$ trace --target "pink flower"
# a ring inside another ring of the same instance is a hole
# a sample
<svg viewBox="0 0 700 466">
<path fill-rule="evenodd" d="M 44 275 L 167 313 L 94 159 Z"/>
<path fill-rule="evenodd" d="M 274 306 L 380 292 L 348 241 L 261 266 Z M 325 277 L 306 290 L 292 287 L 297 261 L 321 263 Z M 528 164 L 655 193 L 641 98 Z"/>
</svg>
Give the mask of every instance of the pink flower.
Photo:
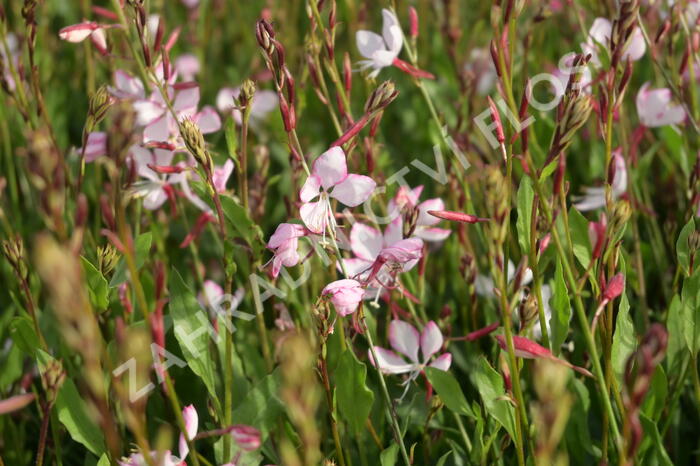
<svg viewBox="0 0 700 466">
<path fill-rule="evenodd" d="M 672 104 L 672 94 L 671 90 L 667 88 L 649 89 L 651 83 L 647 82 L 640 89 L 636 98 L 636 105 L 641 124 L 650 128 L 682 123 L 685 119 L 686 113 L 682 106 Z"/>
<path fill-rule="evenodd" d="M 161 453 L 162 458 L 158 466 L 180 466 L 186 463 L 184 461 L 190 452 L 185 437 L 185 433 L 181 433 L 179 440 L 179 457 L 172 454 L 169 450 Z M 185 425 L 187 439 L 193 440 L 198 431 L 198 413 L 192 404 L 183 409 L 182 414 Z M 129 457 L 117 462 L 121 466 L 146 466 L 149 464 L 141 453 L 134 453 Z M 159 456 L 158 452 L 152 450 L 148 455 L 154 460 Z"/>
<path fill-rule="evenodd" d="M 286 223 L 279 224 L 266 247 L 274 251 L 274 257 L 272 258 L 273 266 L 272 273 L 273 277 L 277 277 L 282 266 L 291 267 L 298 264 L 300 257 L 297 251 L 298 247 L 298 238 L 306 235 L 307 231 L 302 225 Z"/>
<path fill-rule="evenodd" d="M 375 346 L 374 351 L 377 356 L 379 369 L 385 373 L 393 374 L 412 373 L 411 379 L 427 366 L 447 371 L 451 364 L 451 353 L 445 353 L 436 358 L 431 362 L 432 357 L 442 348 L 444 340 L 442 333 L 434 321 L 428 322 L 420 335 L 413 325 L 400 320 L 393 320 L 389 326 L 389 342 L 394 351 Z M 373 365 L 377 366 L 370 351 L 369 358 Z M 409 363 L 402 357 L 398 355 L 395 350 L 409 360 Z M 419 348 L 423 357 L 419 358 Z"/>
<path fill-rule="evenodd" d="M 300 192 L 300 198 L 303 204 L 300 208 L 300 215 L 307 228 L 314 233 L 323 234 L 328 226 L 335 230 L 335 220 L 330 203 L 331 197 L 350 207 L 356 206 L 368 199 L 376 185 L 372 179 L 366 176 L 355 174 L 348 174 L 345 153 L 341 147 L 332 147 L 315 160 L 312 167 L 312 174 L 307 179 Z"/>
<path fill-rule="evenodd" d="M 239 424 L 232 426 L 231 435 L 238 446 L 245 451 L 253 451 L 259 448 L 261 444 L 261 434 L 259 430 L 251 426 Z"/>
<path fill-rule="evenodd" d="M 430 214 L 429 211 L 441 211 L 445 209 L 444 202 L 439 198 L 432 198 L 420 203 L 417 202 L 424 188 L 422 185 L 412 189 L 402 185 L 393 199 L 389 201 L 388 206 L 389 216 L 397 215 L 401 218 L 401 212 L 405 207 L 418 209 L 418 217 L 415 230 L 414 235 L 426 241 L 441 241 L 447 238 L 452 230 L 434 227 L 442 220 Z"/>
<path fill-rule="evenodd" d="M 591 63 L 597 66 L 601 65 L 598 54 L 599 46 L 607 50 L 610 48 L 610 38 L 612 31 L 612 24 L 608 19 L 602 18 L 596 18 L 591 27 L 586 43 L 581 45 L 584 54 L 592 54 Z M 646 44 L 642 33 L 640 29 L 636 27 L 621 58 L 623 62 L 629 58 L 632 61 L 637 61 L 643 56 L 646 50 Z"/>
<path fill-rule="evenodd" d="M 169 91 L 170 99 L 173 99 L 173 108 L 177 116 L 177 121 L 169 110 L 159 91 L 154 91 L 149 98 L 136 100 L 133 105 L 137 115 L 137 123 L 144 126 L 144 142 L 155 141 L 161 142 L 166 141 L 179 141 L 179 133 L 178 122 L 186 118 L 191 118 L 199 127 L 203 135 L 218 131 L 221 127 L 221 121 L 215 110 L 211 107 L 205 107 L 198 113 L 197 109 L 200 97 L 198 85 L 181 89 L 176 91 L 171 87 Z"/>
<path fill-rule="evenodd" d="M 90 163 L 94 161 L 98 158 L 105 155 L 107 151 L 107 133 L 103 132 L 90 132 L 88 135 L 84 150 L 84 155 L 86 163 Z M 79 155 L 83 153 L 83 150 L 82 148 L 78 150 Z"/>
<path fill-rule="evenodd" d="M 593 377 L 589 371 L 581 367 L 572 364 L 565 360 L 559 358 L 553 355 L 550 350 L 524 337 L 513 335 L 513 343 L 515 356 L 526 359 L 546 359 L 556 363 L 561 364 L 589 377 Z M 507 344 L 504 335 L 495 335 L 499 345 L 502 349 L 507 351 Z"/>
<path fill-rule="evenodd" d="M 329 296 L 337 312 L 341 316 L 346 316 L 355 312 L 364 295 L 364 290 L 362 286 L 358 281 L 351 279 L 341 279 L 328 284 L 322 291 L 322 296 Z"/>
<path fill-rule="evenodd" d="M 277 108 L 279 100 L 276 92 L 265 90 L 256 90 L 252 100 L 250 118 L 251 124 L 256 125 L 266 118 L 269 114 Z M 239 125 L 242 123 L 242 116 L 241 111 L 236 108 L 236 100 L 239 96 L 241 91 L 240 87 L 234 88 L 230 88 L 226 87 L 221 89 L 217 95 L 216 102 L 217 108 L 222 115 L 231 114 L 235 122 Z"/>
<path fill-rule="evenodd" d="M 135 164 L 137 172 L 144 179 L 134 183 L 131 194 L 136 197 L 144 197 L 143 206 L 149 210 L 156 210 L 170 197 L 174 196 L 173 184 L 179 184 L 185 197 L 200 210 L 211 213 L 211 208 L 190 190 L 188 180 L 188 171 L 166 175 L 157 173 L 152 167 L 165 167 L 170 166 L 175 152 L 163 149 L 150 150 L 137 145 L 130 149 L 130 156 Z"/>
<path fill-rule="evenodd" d="M 234 169 L 234 165 L 232 159 L 227 159 L 223 166 L 215 166 L 212 175 L 213 182 L 216 189 L 218 193 L 222 193 L 226 191 L 226 185 L 228 180 Z"/>
<path fill-rule="evenodd" d="M 183 54 L 176 59 L 173 66 L 183 81 L 193 81 L 195 77 L 200 71 L 201 67 L 198 58 L 192 54 Z"/>
<path fill-rule="evenodd" d="M 85 21 L 85 22 L 62 28 L 59 32 L 60 39 L 73 43 L 78 43 L 88 38 L 89 38 L 100 53 L 104 56 L 108 54 L 105 30 L 109 28 L 118 27 L 117 25 L 105 25 L 90 21 Z"/>
<path fill-rule="evenodd" d="M 130 100 L 139 99 L 143 99 L 145 95 L 143 84 L 141 80 L 122 70 L 117 70 L 114 74 L 114 87 L 110 88 L 110 92 L 117 98 Z"/>
<path fill-rule="evenodd" d="M 477 94 L 484 96 L 489 94 L 495 83 L 498 76 L 489 51 L 487 48 L 475 48 L 470 51 L 469 60 L 463 69 L 473 80 Z"/>
<path fill-rule="evenodd" d="M 184 460 L 187 456 L 189 452 L 189 448 L 185 436 L 186 433 L 188 439 L 192 441 L 197 433 L 198 425 L 198 414 L 193 405 L 188 405 L 183 409 L 182 414 L 186 432 L 180 434 L 179 443 L 180 460 Z"/>
<path fill-rule="evenodd" d="M 574 197 L 574 206 L 581 211 L 588 211 L 598 209 L 605 206 L 605 187 L 585 187 L 583 195 Z M 611 191 L 613 199 L 616 199 L 626 192 L 627 186 L 627 174 L 624 159 L 621 154 L 621 151 L 618 150 L 613 152 L 613 159 L 615 166 Z"/>
<path fill-rule="evenodd" d="M 382 9 L 383 21 L 382 34 L 381 36 L 371 31 L 361 30 L 356 33 L 356 45 L 361 55 L 367 59 L 359 62 L 362 69 L 373 69 L 368 77 L 374 78 L 378 75 L 382 68 L 391 66 L 398 57 L 403 45 L 403 36 L 398 19 L 394 13 L 387 9 Z"/>
</svg>

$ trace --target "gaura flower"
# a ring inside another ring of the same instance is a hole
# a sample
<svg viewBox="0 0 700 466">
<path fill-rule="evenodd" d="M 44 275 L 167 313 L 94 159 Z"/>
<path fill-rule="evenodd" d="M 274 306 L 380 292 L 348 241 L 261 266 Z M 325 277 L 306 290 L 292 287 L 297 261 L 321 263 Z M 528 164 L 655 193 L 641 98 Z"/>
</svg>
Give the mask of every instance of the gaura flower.
<svg viewBox="0 0 700 466">
<path fill-rule="evenodd" d="M 165 451 L 161 455 L 162 458 L 158 466 L 180 466 L 184 464 L 185 459 L 189 453 L 189 449 L 185 437 L 185 433 L 181 433 L 179 440 L 179 457 L 174 455 L 169 451 Z M 198 430 L 198 413 L 192 404 L 183 409 L 182 414 L 185 425 L 187 439 L 193 440 Z M 129 457 L 117 462 L 121 466 L 146 466 L 149 464 L 141 453 L 134 453 Z M 152 450 L 149 454 L 154 461 L 158 457 L 158 452 Z"/>
<path fill-rule="evenodd" d="M 302 225 L 286 223 L 281 223 L 277 228 L 267 244 L 267 248 L 274 250 L 274 255 L 272 259 L 273 266 L 272 273 L 273 277 L 277 277 L 282 266 L 288 267 L 292 267 L 298 264 L 300 257 L 298 253 L 298 238 L 306 235 L 307 231 Z"/>
<path fill-rule="evenodd" d="M 685 119 L 686 113 L 682 106 L 672 104 L 672 94 L 671 90 L 667 88 L 649 89 L 651 83 L 647 82 L 640 89 L 636 98 L 636 104 L 637 110 L 641 124 L 650 128 L 682 123 Z"/>
<path fill-rule="evenodd" d="M 251 124 L 256 125 L 262 121 L 273 111 L 277 108 L 279 100 L 276 92 L 268 90 L 256 90 L 251 103 L 250 118 Z M 231 114 L 235 122 L 239 125 L 242 123 L 242 115 L 240 110 L 236 108 L 236 100 L 239 96 L 241 91 L 241 87 L 231 88 L 226 87 L 221 89 L 217 95 L 216 100 L 216 107 L 222 115 Z"/>
<path fill-rule="evenodd" d="M 360 61 L 361 69 L 373 69 L 369 76 L 373 78 L 377 76 L 383 67 L 391 66 L 398 57 L 403 45 L 403 34 L 400 27 L 398 19 L 394 13 L 387 9 L 382 9 L 383 21 L 382 36 L 371 31 L 361 30 L 356 33 L 356 43 L 359 51 L 367 60 Z"/>
<path fill-rule="evenodd" d="M 431 361 L 433 357 L 442 347 L 444 340 L 442 333 L 434 321 L 428 322 L 420 335 L 413 325 L 400 320 L 393 320 L 389 326 L 389 342 L 394 351 L 377 346 L 373 347 L 378 360 L 378 368 L 384 373 L 393 374 L 411 373 L 409 381 L 416 377 L 426 366 L 433 367 L 444 371 L 448 370 L 451 364 L 451 354 L 447 352 Z M 369 359 L 373 365 L 377 366 L 369 350 Z M 422 356 L 419 359 L 419 348 Z M 399 356 L 396 352 L 400 353 L 403 357 Z M 404 358 L 408 358 L 408 363 Z"/>
<path fill-rule="evenodd" d="M 324 234 L 327 226 L 335 230 L 335 220 L 330 203 L 330 198 L 336 199 L 345 205 L 351 207 L 356 206 L 367 200 L 375 188 L 376 184 L 371 178 L 361 175 L 347 173 L 346 157 L 342 147 L 332 147 L 316 159 L 313 164 L 311 176 L 308 177 L 300 192 L 300 198 L 302 202 L 300 209 L 300 215 L 307 228 L 312 232 L 318 234 Z"/>
<path fill-rule="evenodd" d="M 342 279 L 329 283 L 322 291 L 322 296 L 329 297 L 337 312 L 341 316 L 346 316 L 355 312 L 363 298 L 364 293 L 364 289 L 358 281 L 351 279 Z"/>
<path fill-rule="evenodd" d="M 238 446 L 245 451 L 253 451 L 259 448 L 261 444 L 261 434 L 259 430 L 251 426 L 239 424 L 232 427 L 231 431 L 231 435 Z"/>
<path fill-rule="evenodd" d="M 179 131 L 178 122 L 189 117 L 199 128 L 203 135 L 218 131 L 221 127 L 221 121 L 214 108 L 207 106 L 197 113 L 198 102 L 200 98 L 199 87 L 195 86 L 181 89 L 176 91 L 171 87 L 169 91 L 170 99 L 173 99 L 173 108 L 177 116 L 177 120 L 169 110 L 159 91 L 154 91 L 148 99 L 136 100 L 133 105 L 137 115 L 137 123 L 144 126 L 144 142 L 155 141 L 161 142 L 174 140 L 179 142 Z"/>
<path fill-rule="evenodd" d="M 191 191 L 188 181 L 188 169 L 167 175 L 158 173 L 151 167 L 170 167 L 174 154 L 173 150 L 157 149 L 150 150 L 135 144 L 130 150 L 130 156 L 134 163 L 138 174 L 144 179 L 134 183 L 131 194 L 136 197 L 143 197 L 144 208 L 151 210 L 157 210 L 169 198 L 174 199 L 175 193 L 173 185 L 179 185 L 185 198 L 203 212 L 212 213 L 211 208 Z"/>
<path fill-rule="evenodd" d="M 583 195 L 574 197 L 574 207 L 581 211 L 588 211 L 598 209 L 605 206 L 606 202 L 605 197 L 605 187 L 585 187 Z M 614 171 L 613 180 L 611 188 L 612 199 L 616 199 L 626 192 L 627 186 L 627 175 L 625 163 L 620 150 L 613 151 Z"/>
<path fill-rule="evenodd" d="M 591 54 L 591 63 L 597 66 L 601 65 L 598 53 L 599 47 L 603 47 L 607 50 L 610 46 L 610 39 L 612 31 L 612 24 L 608 19 L 599 17 L 595 19 L 590 29 L 586 43 L 581 44 L 582 51 L 586 54 Z M 646 44 L 642 33 L 639 27 L 636 27 L 633 32 L 622 55 L 622 61 L 629 59 L 632 61 L 637 61 L 643 56 L 646 50 Z"/>
<path fill-rule="evenodd" d="M 478 295 L 486 297 L 495 297 L 494 289 L 496 286 L 492 278 L 486 275 L 477 274 L 475 281 L 475 290 Z M 532 281 L 532 272 L 530 268 L 527 268 L 522 274 L 518 286 L 521 287 L 528 284 Z M 507 279 L 508 283 L 512 282 L 517 271 L 515 266 L 512 261 L 508 260 L 507 267 Z"/>
<path fill-rule="evenodd" d="M 215 166 L 213 170 L 212 176 L 212 180 L 215 188 L 218 193 L 222 193 L 226 191 L 226 185 L 228 180 L 234 169 L 234 164 L 231 159 L 227 159 L 225 163 L 221 166 Z"/>
<path fill-rule="evenodd" d="M 388 204 L 389 216 L 397 215 L 401 218 L 400 212 L 406 207 L 418 210 L 418 217 L 416 223 L 416 227 L 413 235 L 427 241 L 435 242 L 445 240 L 451 232 L 451 230 L 434 227 L 442 220 L 428 213 L 431 211 L 441 211 L 445 209 L 444 201 L 439 198 L 434 198 L 418 203 L 418 200 L 424 188 L 421 184 L 415 188 L 411 189 L 405 186 L 401 186 L 396 195 Z M 401 224 L 398 229 L 401 230 L 402 226 Z"/>
<path fill-rule="evenodd" d="M 88 135 L 84 148 L 78 149 L 78 153 L 82 154 L 84 150 L 85 161 L 88 163 L 94 162 L 99 157 L 106 155 L 107 149 L 107 132 L 90 132 Z"/>
<path fill-rule="evenodd" d="M 538 344 L 533 341 L 521 336 L 513 335 L 513 343 L 515 356 L 526 359 L 545 359 L 563 365 L 589 377 L 593 377 L 591 373 L 584 368 L 574 365 L 563 359 L 557 357 L 548 349 Z M 504 335 L 495 335 L 499 345 L 503 350 L 507 351 L 507 344 Z"/>
<path fill-rule="evenodd" d="M 10 69 L 9 63 L 11 60 L 16 69 L 18 67 L 21 53 L 20 49 L 20 45 L 16 35 L 9 32 L 5 34 L 6 43 L 8 48 L 9 56 L 4 47 L 0 47 L 0 73 L 2 73 L 4 81 L 6 82 L 10 91 L 14 91 L 16 85 Z"/>
</svg>

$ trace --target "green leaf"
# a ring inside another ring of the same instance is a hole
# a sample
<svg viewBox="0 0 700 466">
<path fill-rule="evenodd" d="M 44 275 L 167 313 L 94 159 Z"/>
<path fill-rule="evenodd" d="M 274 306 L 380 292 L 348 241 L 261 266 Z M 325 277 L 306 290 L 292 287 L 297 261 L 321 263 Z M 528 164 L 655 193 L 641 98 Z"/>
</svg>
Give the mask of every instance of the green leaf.
<svg viewBox="0 0 700 466">
<path fill-rule="evenodd" d="M 654 448 L 652 452 L 657 460 L 652 462 L 647 451 L 644 461 L 639 464 L 657 464 L 665 466 L 673 466 L 673 463 L 669 457 L 663 444 L 663 440 L 658 430 L 657 423 L 647 417 L 644 413 L 640 413 L 639 417 L 645 434 L 645 442 L 650 441 Z"/>
<path fill-rule="evenodd" d="M 225 125 L 225 139 L 229 157 L 235 161 L 237 171 L 239 169 L 238 152 L 238 133 L 237 126 L 231 115 L 226 118 Z"/>
<path fill-rule="evenodd" d="M 683 353 L 688 347 L 685 337 L 685 323 L 683 306 L 679 295 L 675 295 L 672 300 L 667 313 L 668 344 L 666 355 L 668 363 L 669 373 L 675 373 L 683 359 Z"/>
<path fill-rule="evenodd" d="M 643 402 L 642 408 L 642 412 L 657 423 L 665 407 L 668 390 L 668 380 L 662 365 L 656 367 L 649 390 Z"/>
<path fill-rule="evenodd" d="M 342 417 L 348 424 L 351 430 L 358 434 L 364 430 L 365 423 L 370 413 L 374 399 L 374 394 L 366 385 L 367 366 L 359 361 L 351 350 L 347 350 L 341 354 L 335 373 L 337 407 Z"/>
<path fill-rule="evenodd" d="M 169 281 L 170 299 L 169 308 L 174 326 L 174 332 L 182 351 L 184 357 L 190 369 L 203 380 L 211 396 L 216 397 L 215 382 L 215 364 L 211 356 L 209 344 L 211 338 L 208 327 L 209 323 L 208 316 L 201 308 L 196 298 L 186 285 L 177 270 L 173 269 Z"/>
<path fill-rule="evenodd" d="M 552 314 L 550 320 L 552 350 L 555 355 L 559 354 L 561 346 L 565 341 L 569 331 L 569 327 L 572 313 L 568 293 L 563 274 L 563 269 L 560 260 L 557 260 L 553 290 L 552 307 Z"/>
<path fill-rule="evenodd" d="M 543 168 L 538 182 L 542 183 L 555 171 L 558 166 L 558 157 L 551 162 Z"/>
<path fill-rule="evenodd" d="M 260 250 L 263 243 L 262 238 L 263 236 L 260 227 L 252 221 L 244 207 L 229 196 L 222 195 L 220 197 L 224 214 L 229 224 L 246 242 L 253 250 L 256 255 Z"/>
<path fill-rule="evenodd" d="M 624 290 L 621 296 L 616 322 L 611 353 L 613 371 L 620 382 L 621 382 L 626 362 L 631 353 L 636 349 L 637 345 L 633 323 L 629 314 L 630 305 Z"/>
<path fill-rule="evenodd" d="M 283 412 L 283 405 L 278 396 L 278 388 L 280 385 L 280 376 L 279 369 L 275 369 L 272 373 L 262 378 L 245 396 L 240 406 L 233 411 L 232 417 L 236 423 L 246 424 L 256 427 L 261 433 L 263 443 L 271 430 L 275 428 L 279 419 Z"/>
<path fill-rule="evenodd" d="M 448 409 L 458 414 L 463 414 L 475 418 L 474 414 L 469 406 L 461 388 L 458 382 L 451 373 L 432 367 L 425 367 L 425 373 L 429 381 Z"/>
<path fill-rule="evenodd" d="M 146 232 L 137 237 L 134 243 L 134 258 L 137 269 L 140 269 L 144 264 L 148 258 L 152 243 L 152 232 Z M 122 257 L 116 267 L 115 272 L 109 284 L 110 287 L 116 287 L 127 281 L 127 267 L 124 257 Z"/>
<path fill-rule="evenodd" d="M 380 460 L 381 466 L 395 466 L 398 458 L 399 446 L 395 443 L 394 443 L 380 453 Z"/>
<path fill-rule="evenodd" d="M 698 331 L 700 326 L 700 267 L 689 278 L 685 279 L 681 293 L 682 309 L 683 329 L 687 346 L 693 355 L 696 355 L 700 346 L 700 335 Z"/>
<path fill-rule="evenodd" d="M 79 393 L 72 379 L 66 377 L 58 393 L 54 408 L 57 413 L 59 421 L 65 426 L 71 437 L 77 442 L 82 444 L 91 452 L 99 457 L 105 452 L 105 443 L 103 433 L 90 416 L 84 400 Z M 39 349 L 37 355 L 38 364 L 42 372 L 48 364 L 54 360 L 50 355 Z"/>
<path fill-rule="evenodd" d="M 592 247 L 590 243 L 588 232 L 588 220 L 576 209 L 572 206 L 569 211 L 569 216 L 568 214 L 570 233 L 571 231 L 573 253 L 581 265 L 584 269 L 588 268 L 591 258 L 591 251 Z"/>
<path fill-rule="evenodd" d="M 530 236 L 532 213 L 532 209 L 534 197 L 534 193 L 531 180 L 527 177 L 523 177 L 520 183 L 517 195 L 517 220 L 516 225 L 518 237 L 518 242 L 521 248 L 522 254 L 526 256 L 530 254 Z"/>
<path fill-rule="evenodd" d="M 449 456 L 451 455 L 452 451 L 453 450 L 450 450 L 439 458 L 438 463 L 437 461 L 436 466 L 444 466 Z"/>
<path fill-rule="evenodd" d="M 30 318 L 26 316 L 20 316 L 13 319 L 10 325 L 10 333 L 12 339 L 23 352 L 33 357 L 40 346 L 38 337 L 34 329 L 34 327 Z"/>
<path fill-rule="evenodd" d="M 108 456 L 106 454 L 102 454 L 96 466 L 110 466 L 110 464 Z"/>
<path fill-rule="evenodd" d="M 688 239 L 691 233 L 695 231 L 695 225 L 694 218 L 691 218 L 682 229 L 676 243 L 676 252 L 679 265 L 681 266 L 685 274 L 688 275 L 690 266 L 690 253 Z"/>
<path fill-rule="evenodd" d="M 494 369 L 490 365 L 484 357 L 480 357 L 479 363 L 475 371 L 472 373 L 473 381 L 482 398 L 487 413 L 494 417 L 504 428 L 512 438 L 515 438 L 515 419 L 514 408 L 512 404 L 504 398 L 506 395 L 501 375 Z"/>
<path fill-rule="evenodd" d="M 109 304 L 109 286 L 107 281 L 99 270 L 83 256 L 80 257 L 87 282 L 90 299 L 93 306 L 98 309 L 106 309 Z"/>
</svg>

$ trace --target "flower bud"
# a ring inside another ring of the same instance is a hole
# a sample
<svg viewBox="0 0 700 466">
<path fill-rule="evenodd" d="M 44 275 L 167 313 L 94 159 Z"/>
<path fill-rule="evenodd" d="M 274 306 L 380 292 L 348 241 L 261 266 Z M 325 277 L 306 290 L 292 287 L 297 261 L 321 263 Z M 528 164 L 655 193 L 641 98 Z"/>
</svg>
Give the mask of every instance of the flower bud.
<svg viewBox="0 0 700 466">
<path fill-rule="evenodd" d="M 191 119 L 185 118 L 179 124 L 180 133 L 187 148 L 199 165 L 207 171 L 211 171 L 213 163 L 209 154 L 206 149 L 202 132 L 196 124 Z"/>
<path fill-rule="evenodd" d="M 256 87 L 255 82 L 249 79 L 246 79 L 241 86 L 241 91 L 239 97 L 240 105 L 243 107 L 247 107 L 251 104 L 256 91 Z"/>
</svg>

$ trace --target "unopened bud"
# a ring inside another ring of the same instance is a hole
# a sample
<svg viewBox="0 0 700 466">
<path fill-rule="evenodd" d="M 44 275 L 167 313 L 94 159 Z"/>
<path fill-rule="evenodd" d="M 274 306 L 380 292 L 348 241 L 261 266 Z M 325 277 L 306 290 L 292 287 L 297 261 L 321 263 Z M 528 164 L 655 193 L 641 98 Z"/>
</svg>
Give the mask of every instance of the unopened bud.
<svg viewBox="0 0 700 466">
<path fill-rule="evenodd" d="M 370 96 L 365 105 L 365 113 L 371 113 L 383 109 L 391 103 L 396 97 L 398 93 L 393 82 L 391 81 L 385 81 L 380 84 Z"/>
<path fill-rule="evenodd" d="M 274 51 L 274 47 L 273 40 L 275 36 L 275 31 L 271 24 L 264 20 L 259 20 L 256 26 L 256 38 L 261 48 L 269 55 Z"/>
<path fill-rule="evenodd" d="M 94 125 L 96 125 L 103 119 L 111 105 L 113 104 L 114 100 L 108 91 L 106 86 L 103 85 L 97 89 L 91 97 L 89 103 L 89 115 L 91 118 Z"/>
<path fill-rule="evenodd" d="M 417 38 L 419 34 L 419 23 L 418 14 L 416 10 L 413 6 L 409 6 L 409 11 L 410 37 Z"/>
<path fill-rule="evenodd" d="M 244 107 L 248 107 L 252 102 L 256 91 L 256 87 L 255 82 L 249 79 L 246 79 L 241 86 L 241 91 L 239 97 L 240 104 Z"/>
<path fill-rule="evenodd" d="M 212 167 L 212 160 L 206 149 L 202 132 L 196 124 L 191 119 L 185 118 L 179 124 L 180 133 L 187 148 L 200 166 L 209 172 Z"/>
</svg>

